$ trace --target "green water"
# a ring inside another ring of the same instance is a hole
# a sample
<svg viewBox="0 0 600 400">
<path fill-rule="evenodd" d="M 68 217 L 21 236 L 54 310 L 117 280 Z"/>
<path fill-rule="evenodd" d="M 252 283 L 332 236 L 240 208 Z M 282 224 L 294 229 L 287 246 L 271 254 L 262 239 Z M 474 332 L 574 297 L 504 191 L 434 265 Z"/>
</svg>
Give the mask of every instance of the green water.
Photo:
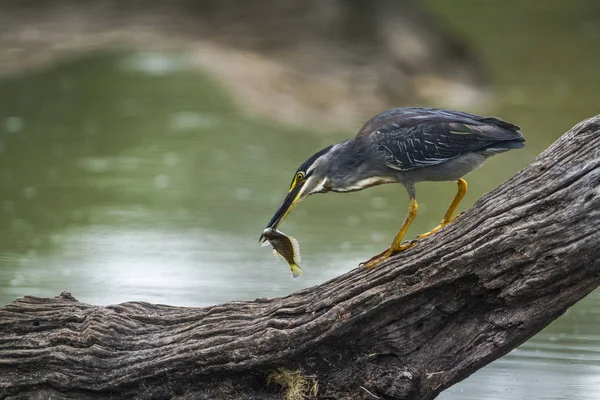
<svg viewBox="0 0 600 400">
<path fill-rule="evenodd" d="M 299 238 L 302 246 L 304 277 L 294 280 L 285 264 L 276 261 L 269 249 L 258 246 L 258 236 L 285 194 L 295 168 L 312 153 L 330 143 L 352 136 L 354 132 L 325 133 L 283 127 L 241 116 L 226 93 L 175 54 L 90 54 L 43 70 L 0 78 L 0 303 L 5 304 L 23 295 L 54 296 L 67 289 L 79 300 L 99 305 L 135 300 L 182 305 L 202 306 L 232 300 L 284 295 L 341 274 L 387 246 L 404 218 L 408 201 L 399 185 L 385 185 L 356 193 L 313 196 L 296 209 L 281 229 Z M 498 102 L 490 112 L 522 126 L 528 147 L 495 157 L 468 177 L 469 189 L 462 209 L 518 171 L 573 124 L 600 112 L 600 27 L 598 13 L 571 9 L 566 2 L 446 2 L 426 1 L 452 26 L 468 37 L 490 67 Z M 442 399 L 600 399 L 600 293 L 596 291 L 527 343 L 444 393 Z M 453 183 L 425 184 L 418 186 L 419 214 L 408 235 L 415 235 L 436 225 L 456 191 Z M 595 10 L 596 4 L 580 2 Z"/>
</svg>

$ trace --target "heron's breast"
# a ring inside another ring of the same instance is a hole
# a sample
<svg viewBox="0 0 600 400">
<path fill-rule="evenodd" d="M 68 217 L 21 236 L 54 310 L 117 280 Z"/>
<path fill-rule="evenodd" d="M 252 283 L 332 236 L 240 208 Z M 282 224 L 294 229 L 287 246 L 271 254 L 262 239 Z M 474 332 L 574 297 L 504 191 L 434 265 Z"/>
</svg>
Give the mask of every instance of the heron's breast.
<svg viewBox="0 0 600 400">
<path fill-rule="evenodd" d="M 398 183 L 398 180 L 396 178 L 387 176 L 375 176 L 359 180 L 350 185 L 342 187 L 332 187 L 331 190 L 335 192 L 347 192 L 358 191 L 370 187 L 388 183 Z"/>
</svg>

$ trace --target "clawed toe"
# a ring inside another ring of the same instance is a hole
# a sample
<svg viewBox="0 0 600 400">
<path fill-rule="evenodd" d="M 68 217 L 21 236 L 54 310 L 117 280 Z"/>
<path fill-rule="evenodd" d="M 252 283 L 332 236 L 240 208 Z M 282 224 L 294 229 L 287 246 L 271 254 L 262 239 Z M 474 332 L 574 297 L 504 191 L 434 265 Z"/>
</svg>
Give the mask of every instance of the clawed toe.
<svg viewBox="0 0 600 400">
<path fill-rule="evenodd" d="M 367 269 L 369 269 L 373 267 L 382 261 L 390 257 L 392 253 L 391 249 L 387 249 L 382 252 L 368 260 L 359 264 L 359 266 L 364 267 Z"/>
<path fill-rule="evenodd" d="M 371 268 L 383 261 L 398 253 L 406 250 L 410 248 L 415 246 L 417 240 L 411 240 L 403 243 L 398 247 L 394 249 L 387 249 L 375 256 L 368 260 L 358 265 L 364 267 L 367 269 Z"/>
<path fill-rule="evenodd" d="M 453 222 L 462 216 L 465 212 L 466 211 L 463 211 L 461 212 L 454 217 L 451 221 L 452 222 Z"/>
<path fill-rule="evenodd" d="M 427 237 L 437 232 L 448 225 L 453 222 L 465 213 L 463 211 L 450 220 L 448 221 L 443 220 L 440 224 L 428 232 L 422 234 L 417 236 L 417 239 L 422 239 Z"/>
</svg>

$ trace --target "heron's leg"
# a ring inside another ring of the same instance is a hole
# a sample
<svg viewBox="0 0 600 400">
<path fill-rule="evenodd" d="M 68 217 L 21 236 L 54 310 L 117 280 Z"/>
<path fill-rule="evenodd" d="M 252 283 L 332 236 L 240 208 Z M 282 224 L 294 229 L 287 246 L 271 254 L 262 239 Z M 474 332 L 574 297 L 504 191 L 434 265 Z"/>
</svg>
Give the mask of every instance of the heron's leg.
<svg viewBox="0 0 600 400">
<path fill-rule="evenodd" d="M 438 231 L 458 217 L 451 218 L 459 204 L 463 198 L 467 191 L 467 182 L 462 178 L 457 180 L 457 184 L 458 188 L 457 193 L 445 214 L 442 220 L 439 225 L 434 228 L 430 231 L 420 235 L 416 238 L 420 239 L 428 236 Z"/>
<path fill-rule="evenodd" d="M 418 210 L 418 205 L 414 196 L 411 196 L 408 213 L 399 231 L 396 235 L 392 243 L 390 248 L 373 257 L 369 260 L 360 264 L 366 268 L 371 268 L 382 261 L 388 258 L 395 253 L 402 251 L 414 246 L 414 243 L 410 242 L 406 244 L 402 244 L 403 237 L 404 237 L 412 222 L 416 217 Z"/>
</svg>

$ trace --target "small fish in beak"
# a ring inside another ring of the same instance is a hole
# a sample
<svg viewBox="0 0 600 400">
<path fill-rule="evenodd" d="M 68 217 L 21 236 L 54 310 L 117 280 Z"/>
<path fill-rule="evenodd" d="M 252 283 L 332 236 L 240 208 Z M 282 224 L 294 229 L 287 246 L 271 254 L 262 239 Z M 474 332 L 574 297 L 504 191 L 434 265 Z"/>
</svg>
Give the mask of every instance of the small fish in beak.
<svg viewBox="0 0 600 400">
<path fill-rule="evenodd" d="M 294 237 L 289 237 L 282 232 L 274 228 L 269 227 L 263 231 L 262 236 L 265 239 L 272 245 L 274 254 L 280 256 L 285 259 L 289 266 L 292 274 L 294 278 L 300 276 L 303 272 L 299 265 L 301 261 L 300 258 L 300 253 L 298 241 Z"/>
</svg>

